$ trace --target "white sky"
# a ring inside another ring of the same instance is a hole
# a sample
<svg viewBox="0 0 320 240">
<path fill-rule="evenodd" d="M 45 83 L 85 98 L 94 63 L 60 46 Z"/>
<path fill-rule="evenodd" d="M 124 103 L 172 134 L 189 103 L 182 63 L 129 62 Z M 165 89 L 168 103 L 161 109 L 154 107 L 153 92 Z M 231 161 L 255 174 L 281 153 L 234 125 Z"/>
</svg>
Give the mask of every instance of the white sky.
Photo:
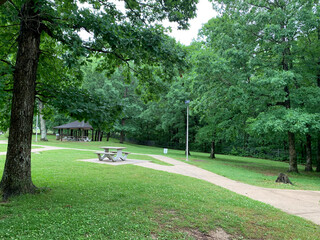
<svg viewBox="0 0 320 240">
<path fill-rule="evenodd" d="M 173 37 L 179 42 L 185 45 L 189 45 L 193 41 L 192 40 L 197 38 L 198 31 L 202 28 L 203 24 L 207 23 L 210 19 L 216 16 L 217 16 L 217 12 L 213 10 L 212 5 L 212 3 L 207 0 L 199 0 L 199 2 L 197 5 L 197 14 L 196 18 L 192 19 L 189 21 L 190 25 L 189 30 L 177 30 L 177 24 L 171 23 L 167 23 L 169 22 L 164 23 L 165 26 L 170 26 L 172 27 L 172 31 L 169 35 Z"/>
<path fill-rule="evenodd" d="M 177 24 L 175 23 L 169 23 L 168 21 L 164 21 L 163 23 L 165 27 L 167 27 L 171 26 L 172 30 L 172 31 L 169 35 L 173 37 L 179 42 L 185 45 L 190 45 L 190 44 L 194 38 L 195 40 L 197 37 L 198 32 L 204 24 L 208 22 L 213 17 L 217 16 L 217 12 L 214 11 L 212 7 L 212 3 L 207 0 L 199 0 L 199 2 L 197 5 L 197 16 L 193 19 L 189 20 L 190 25 L 189 30 L 177 30 Z M 82 38 L 87 39 L 90 37 L 90 34 L 84 31 L 81 31 L 80 34 Z M 120 8 L 124 8 L 124 3 L 122 2 L 117 1 L 113 0 L 116 5 Z"/>
</svg>

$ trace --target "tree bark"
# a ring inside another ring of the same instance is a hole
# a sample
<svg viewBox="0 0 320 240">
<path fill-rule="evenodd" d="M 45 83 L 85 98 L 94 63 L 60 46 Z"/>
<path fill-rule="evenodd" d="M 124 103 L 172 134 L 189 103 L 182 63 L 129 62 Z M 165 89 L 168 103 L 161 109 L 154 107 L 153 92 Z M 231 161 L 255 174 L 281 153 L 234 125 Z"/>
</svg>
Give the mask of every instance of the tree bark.
<svg viewBox="0 0 320 240">
<path fill-rule="evenodd" d="M 211 151 L 210 158 L 214 159 L 215 157 L 215 141 L 212 141 L 211 144 Z"/>
<path fill-rule="evenodd" d="M 97 140 L 98 131 L 96 129 L 95 134 L 94 141 L 98 141 Z"/>
<path fill-rule="evenodd" d="M 312 166 L 312 156 L 311 151 L 312 153 L 311 144 L 311 138 L 310 134 L 307 134 L 306 137 L 306 160 L 305 171 L 313 171 Z"/>
<path fill-rule="evenodd" d="M 21 16 L 20 31 L 18 41 L 18 49 L 15 68 L 13 76 L 14 83 L 13 88 L 12 106 L 8 144 L 6 160 L 2 179 L 0 184 L 3 194 L 3 200 L 11 196 L 28 193 L 34 193 L 36 189 L 31 178 L 31 146 L 35 96 L 36 76 L 40 51 L 39 47 L 40 43 L 40 33 L 39 27 L 41 24 L 39 17 L 39 12 L 36 11 L 36 1 L 31 0 L 26 2 L 21 9 Z"/>
<path fill-rule="evenodd" d="M 43 102 L 39 100 L 39 109 L 40 125 L 41 136 L 40 140 L 43 141 L 48 141 L 47 136 L 46 122 L 44 118 L 43 111 L 44 106 Z"/>
<path fill-rule="evenodd" d="M 121 130 L 120 133 L 120 143 L 123 144 L 124 143 L 125 135 L 124 130 Z M 121 120 L 122 128 L 124 128 L 125 124 L 125 119 L 123 119 Z"/>
<path fill-rule="evenodd" d="M 302 141 L 301 143 L 301 158 L 304 159 L 306 158 L 306 146 Z"/>
<path fill-rule="evenodd" d="M 297 158 L 295 146 L 295 136 L 293 132 L 288 131 L 289 149 L 289 168 L 288 172 L 298 172 L 297 162 Z"/>
<path fill-rule="evenodd" d="M 103 139 L 103 134 L 104 134 L 102 130 L 100 138 L 100 141 L 104 140 Z"/>
</svg>

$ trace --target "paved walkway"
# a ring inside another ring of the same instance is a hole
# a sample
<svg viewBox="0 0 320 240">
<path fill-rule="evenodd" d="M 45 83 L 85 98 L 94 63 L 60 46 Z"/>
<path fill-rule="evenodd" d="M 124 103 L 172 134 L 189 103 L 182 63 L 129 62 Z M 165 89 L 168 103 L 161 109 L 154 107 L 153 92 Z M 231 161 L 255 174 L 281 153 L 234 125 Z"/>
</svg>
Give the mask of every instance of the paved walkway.
<svg viewBox="0 0 320 240">
<path fill-rule="evenodd" d="M 30 151 L 33 152 L 39 152 L 51 150 L 56 150 L 67 149 L 71 150 L 86 151 L 91 151 L 96 152 L 96 150 L 84 149 L 71 148 L 59 147 L 50 146 L 40 145 L 34 145 L 34 144 L 31 146 L 36 147 L 38 146 L 40 148 L 35 148 Z M 7 141 L 2 141 L 4 140 L 0 141 L 0 144 L 7 144 Z M 6 152 L 0 152 L 0 155 L 6 155 Z"/>
<path fill-rule="evenodd" d="M 189 164 L 161 155 L 149 155 L 159 160 L 174 165 L 172 166 L 166 166 L 153 163 L 148 161 L 130 160 L 130 163 L 138 166 L 184 175 L 204 180 L 211 183 L 222 187 L 255 200 L 269 204 L 283 211 L 306 219 L 320 225 L 320 191 L 290 190 L 265 188 L 254 186 L 235 181 Z M 32 152 L 37 152 L 50 150 L 69 149 L 84 151 L 92 151 L 87 149 L 80 149 L 56 147 L 37 145 L 42 147 L 37 149 L 32 149 Z M 1 151 L 0 155 L 4 155 L 6 153 Z M 94 161 L 96 159 L 90 159 L 90 161 Z M 96 160 L 97 163 L 102 163 Z M 114 165 L 118 165 L 115 162 Z"/>
<path fill-rule="evenodd" d="M 148 168 L 179 174 L 196 178 L 201 179 L 214 184 L 230 190 L 234 192 L 248 197 L 255 200 L 269 204 L 283 211 L 309 220 L 319 225 L 320 225 L 320 191 L 289 190 L 265 188 L 254 186 L 235 181 L 189 164 L 159 155 L 150 155 L 150 156 L 167 163 L 173 164 L 175 166 L 168 166 L 160 165 L 149 162 L 137 163 L 136 165 Z"/>
</svg>

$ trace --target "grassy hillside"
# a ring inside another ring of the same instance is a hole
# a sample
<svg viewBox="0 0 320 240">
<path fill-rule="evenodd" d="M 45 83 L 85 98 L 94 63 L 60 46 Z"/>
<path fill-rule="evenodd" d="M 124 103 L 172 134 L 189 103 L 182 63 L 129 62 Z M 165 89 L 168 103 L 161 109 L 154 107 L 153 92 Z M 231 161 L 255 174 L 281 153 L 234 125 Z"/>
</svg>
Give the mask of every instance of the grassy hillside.
<svg viewBox="0 0 320 240">
<path fill-rule="evenodd" d="M 319 227 L 301 218 L 289 215 L 265 204 L 249 199 L 203 181 L 174 174 L 147 169 L 132 165 L 113 166 L 77 161 L 81 159 L 92 158 L 92 151 L 62 150 L 53 150 L 32 155 L 32 169 L 33 181 L 37 186 L 45 188 L 41 194 L 16 197 L 5 203 L 0 203 L 0 239 L 173 239 L 196 239 L 202 236 L 208 236 L 218 229 L 222 229 L 235 239 L 317 239 L 320 235 Z M 0 156 L 0 165 L 3 169 L 4 156 Z"/>
</svg>

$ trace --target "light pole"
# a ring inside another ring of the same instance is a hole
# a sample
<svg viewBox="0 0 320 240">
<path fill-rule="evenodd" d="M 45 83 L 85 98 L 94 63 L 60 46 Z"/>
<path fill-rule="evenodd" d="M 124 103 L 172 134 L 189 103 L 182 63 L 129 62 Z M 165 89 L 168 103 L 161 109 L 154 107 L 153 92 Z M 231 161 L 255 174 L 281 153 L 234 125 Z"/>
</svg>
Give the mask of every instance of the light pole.
<svg viewBox="0 0 320 240">
<path fill-rule="evenodd" d="M 188 124 L 189 126 L 188 116 L 189 118 L 189 106 L 190 100 L 186 100 L 185 103 L 186 105 L 187 103 L 187 121 L 186 126 L 187 124 L 186 129 L 186 161 L 188 161 L 188 151 L 189 153 L 188 145 L 188 141 L 189 129 Z"/>
</svg>

